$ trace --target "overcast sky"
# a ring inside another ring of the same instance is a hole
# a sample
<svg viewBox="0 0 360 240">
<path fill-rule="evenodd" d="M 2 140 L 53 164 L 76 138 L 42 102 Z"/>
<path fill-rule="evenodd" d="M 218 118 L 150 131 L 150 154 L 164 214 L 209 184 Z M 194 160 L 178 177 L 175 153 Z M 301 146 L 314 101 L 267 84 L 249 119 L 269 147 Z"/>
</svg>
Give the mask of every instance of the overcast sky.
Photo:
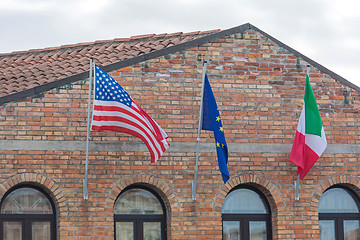
<svg viewBox="0 0 360 240">
<path fill-rule="evenodd" d="M 89 42 L 154 33 L 165 33 L 203 31 L 217 29 L 226 29 L 247 23 L 252 24 L 303 54 L 360 87 L 360 0 L 304 0 L 300 1 L 284 0 L 117 0 L 0 0 L 0 53 L 43 48 L 83 42 Z"/>
</svg>

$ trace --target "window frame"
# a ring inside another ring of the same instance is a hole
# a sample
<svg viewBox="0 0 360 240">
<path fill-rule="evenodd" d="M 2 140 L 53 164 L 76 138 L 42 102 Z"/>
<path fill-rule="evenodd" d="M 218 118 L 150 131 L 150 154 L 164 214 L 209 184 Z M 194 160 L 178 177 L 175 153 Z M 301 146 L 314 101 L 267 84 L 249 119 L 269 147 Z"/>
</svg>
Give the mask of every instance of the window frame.
<svg viewBox="0 0 360 240">
<path fill-rule="evenodd" d="M 254 192 L 259 196 L 263 203 L 267 212 L 268 213 L 256 213 L 236 214 L 222 213 L 222 235 L 223 233 L 223 225 L 224 221 L 233 221 L 240 222 L 240 230 L 241 239 L 250 239 L 250 221 L 262 221 L 266 223 L 267 236 L 266 240 L 272 240 L 272 219 L 271 208 L 269 203 L 265 195 L 258 189 L 252 186 L 246 185 L 238 185 L 230 191 L 227 195 L 227 197 L 230 193 L 239 189 L 246 189 L 250 190 Z"/>
<path fill-rule="evenodd" d="M 145 186 L 139 185 L 132 185 L 127 187 L 123 190 L 121 192 L 116 199 L 114 203 L 114 207 L 120 196 L 129 190 L 134 189 L 141 189 L 149 192 L 155 196 L 159 202 L 163 210 L 163 214 L 114 214 L 114 239 L 116 240 L 116 222 L 133 222 L 133 235 L 135 240 L 140 239 L 138 240 L 143 240 L 143 224 L 146 222 L 160 222 L 161 234 L 161 240 L 167 240 L 167 221 L 166 214 L 167 214 L 165 205 L 162 199 L 157 192 L 150 188 Z"/>
<path fill-rule="evenodd" d="M 22 239 L 32 239 L 32 222 L 50 222 L 50 240 L 57 240 L 57 221 L 56 223 L 57 215 L 56 208 L 54 203 L 52 199 L 46 191 L 39 187 L 33 185 L 27 184 L 22 184 L 14 187 L 8 190 L 4 195 L 1 200 L 0 205 L 0 239 L 3 239 L 4 231 L 3 227 L 5 222 L 21 222 L 22 228 Z M 36 190 L 42 193 L 49 201 L 51 205 L 52 210 L 52 214 L 5 214 L 1 213 L 4 201 L 9 195 L 11 193 L 16 190 L 20 189 L 23 188 L 31 188 Z"/>
<path fill-rule="evenodd" d="M 318 209 L 319 225 L 321 220 L 330 220 L 334 221 L 334 225 L 335 237 L 336 240 L 344 240 L 344 234 L 345 236 L 344 227 L 344 221 L 347 220 L 358 220 L 360 223 L 360 199 L 354 191 L 349 188 L 345 186 L 339 185 L 334 185 L 324 191 L 323 194 L 327 191 L 336 188 L 340 188 L 344 190 L 352 197 L 356 204 L 358 208 L 359 213 L 320 213 Z M 320 204 L 320 198 L 319 200 L 319 206 Z"/>
</svg>

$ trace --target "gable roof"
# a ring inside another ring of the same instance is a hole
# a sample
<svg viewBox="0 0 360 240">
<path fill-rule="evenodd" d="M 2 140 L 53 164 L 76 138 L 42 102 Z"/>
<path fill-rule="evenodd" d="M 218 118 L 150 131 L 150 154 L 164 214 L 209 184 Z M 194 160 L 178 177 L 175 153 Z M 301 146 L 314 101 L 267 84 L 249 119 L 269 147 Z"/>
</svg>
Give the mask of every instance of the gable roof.
<svg viewBox="0 0 360 240">
<path fill-rule="evenodd" d="M 107 66 L 112 64 L 121 62 L 141 56 L 190 41 L 210 34 L 219 30 L 196 32 L 189 33 L 157 34 L 144 35 L 127 38 L 76 44 L 57 47 L 4 54 L 0 54 L 0 86 L 0 104 L 5 96 L 10 101 L 29 96 L 69 83 L 88 77 L 90 57 L 94 58 L 99 66 Z"/>
<path fill-rule="evenodd" d="M 360 88 L 338 75 L 281 42 L 273 37 L 248 23 L 226 30 L 218 30 L 194 32 L 190 33 L 156 34 L 144 35 L 127 38 L 76 44 L 44 49 L 32 50 L 7 54 L 0 54 L 0 92 L 0 104 L 25 98 L 66 84 L 85 79 L 88 77 L 89 62 L 90 57 L 94 58 L 99 66 L 105 71 L 110 71 L 135 64 L 143 61 L 190 48 L 199 46 L 208 42 L 236 33 L 241 33 L 250 29 L 257 31 L 296 56 L 306 61 L 321 71 L 329 75 L 340 82 L 360 92 Z"/>
</svg>

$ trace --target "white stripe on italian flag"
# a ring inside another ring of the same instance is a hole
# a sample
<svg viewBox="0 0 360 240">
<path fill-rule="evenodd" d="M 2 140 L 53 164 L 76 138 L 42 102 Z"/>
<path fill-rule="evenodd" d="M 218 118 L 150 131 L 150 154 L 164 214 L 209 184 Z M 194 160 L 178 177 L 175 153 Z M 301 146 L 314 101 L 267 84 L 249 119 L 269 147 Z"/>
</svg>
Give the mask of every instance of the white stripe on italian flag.
<svg viewBox="0 0 360 240">
<path fill-rule="evenodd" d="M 290 155 L 289 161 L 292 162 L 298 166 L 298 174 L 300 174 L 300 178 L 303 179 L 311 168 L 327 147 L 327 143 L 326 138 L 319 111 L 316 102 L 315 97 L 310 84 L 308 74 L 306 77 L 306 82 L 304 100 L 304 104 L 299 121 L 294 141 Z"/>
</svg>

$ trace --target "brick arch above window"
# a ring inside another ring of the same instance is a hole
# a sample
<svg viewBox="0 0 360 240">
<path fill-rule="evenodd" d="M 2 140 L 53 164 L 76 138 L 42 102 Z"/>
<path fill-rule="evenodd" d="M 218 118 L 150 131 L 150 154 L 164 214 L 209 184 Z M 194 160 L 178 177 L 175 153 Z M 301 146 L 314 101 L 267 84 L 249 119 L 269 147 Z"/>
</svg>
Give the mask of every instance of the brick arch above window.
<svg viewBox="0 0 360 240">
<path fill-rule="evenodd" d="M 171 187 L 163 180 L 153 175 L 145 174 L 135 174 L 127 176 L 115 183 L 109 192 L 107 196 L 105 206 L 106 210 L 112 212 L 113 210 L 114 204 L 117 198 L 121 192 L 123 190 L 127 187 L 133 185 L 137 185 L 141 186 L 142 185 L 150 188 L 157 192 L 161 197 L 166 207 L 168 212 L 179 212 L 179 203 L 177 198 Z"/>
<path fill-rule="evenodd" d="M 46 193 L 50 196 L 54 203 L 57 211 L 58 216 L 60 217 L 68 213 L 69 208 L 66 199 L 65 195 L 60 187 L 51 179 L 39 173 L 25 173 L 21 174 L 17 174 L 5 180 L 0 186 L 0 199 L 2 199 L 6 192 L 7 192 L 12 188 L 18 185 L 24 184 L 28 184 L 36 186 L 44 189 Z"/>
<path fill-rule="evenodd" d="M 226 196 L 231 190 L 239 185 L 243 184 L 255 187 L 261 191 L 265 196 L 270 205 L 273 217 L 277 216 L 277 212 L 282 212 L 278 210 L 284 207 L 284 202 L 281 194 L 278 188 L 269 180 L 262 176 L 252 173 L 245 174 L 234 176 L 228 180 L 228 182 L 220 188 L 214 200 L 214 211 L 221 213 L 222 206 Z"/>
<path fill-rule="evenodd" d="M 349 188 L 355 192 L 359 197 L 360 195 L 360 180 L 357 176 L 347 175 L 335 175 L 330 177 L 329 177 L 318 184 L 315 188 L 312 194 L 311 202 L 310 211 L 317 212 L 318 210 L 318 206 L 320 198 L 325 191 L 332 186 L 337 185 L 341 186 L 341 185 Z"/>
</svg>

